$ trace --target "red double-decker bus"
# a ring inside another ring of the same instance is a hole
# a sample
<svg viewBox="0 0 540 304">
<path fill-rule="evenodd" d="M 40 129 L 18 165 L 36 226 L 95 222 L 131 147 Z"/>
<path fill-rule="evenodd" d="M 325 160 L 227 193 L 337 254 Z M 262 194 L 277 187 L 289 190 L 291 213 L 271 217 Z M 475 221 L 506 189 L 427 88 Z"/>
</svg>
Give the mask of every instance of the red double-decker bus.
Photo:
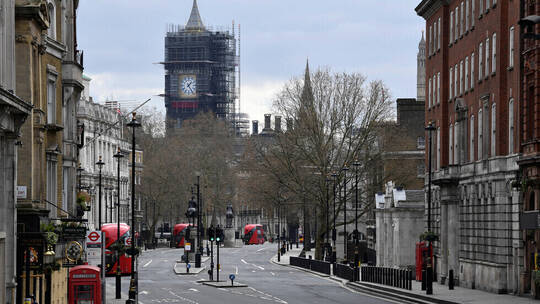
<svg viewBox="0 0 540 304">
<path fill-rule="evenodd" d="M 174 226 L 172 235 L 171 240 L 171 247 L 182 248 L 184 247 L 185 239 L 186 228 L 189 226 L 192 227 L 192 232 L 194 226 L 191 224 L 180 223 L 182 224 L 177 224 Z"/>
<path fill-rule="evenodd" d="M 102 225 L 101 231 L 105 233 L 105 246 L 106 250 L 105 253 L 106 275 L 109 276 L 113 276 L 116 274 L 116 270 L 119 265 L 122 276 L 131 275 L 131 256 L 124 254 L 120 255 L 118 259 L 115 252 L 109 249 L 117 240 L 118 223 L 111 223 Z M 124 223 L 120 223 L 120 242 L 127 246 L 131 246 L 132 239 L 130 233 L 130 226 Z"/>
<path fill-rule="evenodd" d="M 245 226 L 244 231 L 244 243 L 249 245 L 250 244 L 264 244 L 265 240 L 265 236 L 264 231 L 262 228 L 262 225 L 258 224 L 249 224 Z"/>
</svg>

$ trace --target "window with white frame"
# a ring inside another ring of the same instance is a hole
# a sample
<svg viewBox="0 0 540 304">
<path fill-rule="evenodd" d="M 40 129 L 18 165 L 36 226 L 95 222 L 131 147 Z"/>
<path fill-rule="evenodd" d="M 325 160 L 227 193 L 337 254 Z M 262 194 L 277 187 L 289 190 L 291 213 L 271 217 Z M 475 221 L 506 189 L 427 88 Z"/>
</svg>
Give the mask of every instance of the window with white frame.
<svg viewBox="0 0 540 304">
<path fill-rule="evenodd" d="M 471 0 L 471 30 L 474 27 L 475 23 L 475 4 L 476 0 Z"/>
<path fill-rule="evenodd" d="M 470 0 L 466 0 L 466 5 L 465 3 L 466 9 L 465 26 L 465 31 L 467 32 L 469 30 L 470 18 Z"/>
<path fill-rule="evenodd" d="M 432 25 L 430 25 L 429 30 L 429 55 L 432 55 L 433 53 L 433 32 Z"/>
<path fill-rule="evenodd" d="M 494 7 L 497 3 L 497 0 L 493 0 L 492 3 L 493 1 L 493 5 Z"/>
<path fill-rule="evenodd" d="M 70 179 L 69 172 L 69 168 L 64 166 L 63 170 L 63 174 L 62 179 L 63 177 L 62 197 L 62 201 L 58 206 L 63 209 L 67 210 L 69 193 L 69 183 Z"/>
<path fill-rule="evenodd" d="M 48 202 L 57 205 L 57 162 L 55 157 L 47 155 L 47 159 L 46 166 L 47 182 L 46 180 L 47 188 L 46 198 Z M 49 203 L 47 203 L 47 209 L 52 210 Z"/>
<path fill-rule="evenodd" d="M 437 74 L 437 99 L 435 103 L 438 104 L 441 102 L 441 72 L 440 72 L 438 73 Z"/>
<path fill-rule="evenodd" d="M 449 29 L 450 33 L 449 38 L 450 44 L 452 43 L 453 39 L 453 33 L 454 29 L 453 31 L 454 21 L 454 13 L 455 12 L 451 11 L 450 16 L 450 25 Z"/>
<path fill-rule="evenodd" d="M 484 9 L 483 6 L 484 2 L 483 4 L 483 0 L 479 0 L 479 17 L 482 17 Z"/>
<path fill-rule="evenodd" d="M 419 136 L 418 138 L 417 136 L 417 147 L 418 149 L 422 149 L 425 148 L 425 140 L 423 136 Z"/>
<path fill-rule="evenodd" d="M 440 127 L 438 127 L 437 130 L 437 150 L 436 149 L 437 153 L 436 157 L 437 161 L 437 166 L 436 164 L 437 169 L 439 169 L 441 164 L 441 144 Z"/>
<path fill-rule="evenodd" d="M 464 71 L 463 60 L 461 60 L 460 63 L 460 74 L 459 87 L 460 95 L 464 94 L 463 93 L 464 85 Z"/>
<path fill-rule="evenodd" d="M 482 110 L 481 108 L 478 112 L 478 125 L 477 132 L 478 134 L 477 139 L 478 137 L 477 143 L 478 149 L 477 156 L 478 154 L 478 159 L 482 159 L 483 152 L 482 150 L 483 140 L 483 136 L 482 132 L 483 128 L 483 123 Z"/>
<path fill-rule="evenodd" d="M 459 164 L 459 135 L 460 125 L 458 121 L 456 121 L 454 125 L 454 164 Z"/>
<path fill-rule="evenodd" d="M 492 59 L 491 57 L 492 69 L 491 67 L 492 71 L 490 72 L 495 73 L 496 71 L 496 41 L 497 41 L 496 37 L 496 33 L 495 32 L 492 36 Z"/>
<path fill-rule="evenodd" d="M 56 7 L 54 3 L 54 1 L 50 1 L 47 5 L 49 17 L 49 27 L 47 31 L 47 35 L 52 39 L 56 39 Z"/>
<path fill-rule="evenodd" d="M 438 39 L 437 42 L 437 49 L 440 50 L 442 37 L 441 36 L 441 17 L 439 17 L 437 24 Z"/>
<path fill-rule="evenodd" d="M 55 124 L 56 122 L 56 75 L 50 74 L 48 74 L 47 87 L 47 123 L 50 124 Z"/>
<path fill-rule="evenodd" d="M 489 65 L 490 51 L 489 53 L 490 37 L 486 38 L 485 51 L 485 77 L 487 78 L 489 75 L 490 63 Z"/>
<path fill-rule="evenodd" d="M 430 77 L 428 80 L 428 97 L 427 95 L 428 101 L 428 107 L 431 107 L 431 102 L 432 86 L 432 80 Z"/>
<path fill-rule="evenodd" d="M 471 73 L 470 80 L 471 80 L 470 84 L 470 88 L 473 89 L 474 87 L 475 79 L 474 75 L 475 65 L 475 54 L 474 51 L 471 55 L 471 63 L 470 61 Z"/>
<path fill-rule="evenodd" d="M 470 144 L 469 150 L 470 156 L 469 154 L 469 159 L 471 162 L 474 161 L 474 148 L 475 150 L 474 143 L 475 134 L 474 129 L 474 115 L 471 115 L 470 122 L 470 140 L 469 138 Z"/>
<path fill-rule="evenodd" d="M 454 12 L 455 20 L 455 31 L 454 38 L 455 42 L 457 42 L 459 34 L 459 7 L 458 5 L 455 9 L 455 14 Z"/>
<path fill-rule="evenodd" d="M 508 107 L 509 118 L 508 121 L 509 128 L 508 133 L 508 150 L 509 154 L 513 154 L 514 152 L 514 100 L 510 99 Z"/>
<path fill-rule="evenodd" d="M 483 77 L 483 43 L 480 43 L 479 46 L 479 53 L 478 60 L 479 64 L 478 79 L 481 81 Z"/>
<path fill-rule="evenodd" d="M 509 32 L 509 66 L 511 69 L 514 65 L 514 26 L 511 26 Z"/>
<path fill-rule="evenodd" d="M 449 74 L 449 98 L 450 100 L 453 96 L 452 97 L 453 89 L 453 84 L 452 86 L 453 80 L 453 69 L 454 68 L 450 67 Z"/>
<path fill-rule="evenodd" d="M 496 103 L 492 104 L 491 115 L 491 155 L 492 157 L 496 155 Z"/>
<path fill-rule="evenodd" d="M 453 154 L 454 148 L 453 137 L 454 133 L 453 130 L 453 126 L 451 123 L 449 126 L 449 137 L 448 149 L 449 147 L 448 153 L 449 163 L 450 165 L 454 164 L 454 159 L 453 161 L 454 152 Z"/>
<path fill-rule="evenodd" d="M 465 68 L 464 66 L 465 72 L 465 76 L 464 91 L 466 92 L 468 91 L 469 83 L 469 57 L 467 56 L 465 60 Z"/>
<path fill-rule="evenodd" d="M 456 63 L 454 67 L 454 95 L 455 97 L 458 96 L 458 91 L 459 87 L 458 80 L 458 64 Z"/>
<path fill-rule="evenodd" d="M 486 14 L 489 10 L 490 6 L 490 0 L 485 0 L 486 2 L 486 7 L 485 5 Z"/>
<path fill-rule="evenodd" d="M 465 14 L 464 3 L 462 0 L 461 4 L 460 13 L 460 35 L 464 35 L 463 34 L 465 31 L 465 27 L 464 16 Z"/>
</svg>

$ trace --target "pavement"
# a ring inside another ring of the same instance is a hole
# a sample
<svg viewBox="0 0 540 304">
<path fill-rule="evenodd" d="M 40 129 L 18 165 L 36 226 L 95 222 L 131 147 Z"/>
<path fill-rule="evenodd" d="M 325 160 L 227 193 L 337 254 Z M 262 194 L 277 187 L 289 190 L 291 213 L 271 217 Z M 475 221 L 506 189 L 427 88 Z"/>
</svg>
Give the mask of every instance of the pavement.
<svg viewBox="0 0 540 304">
<path fill-rule="evenodd" d="M 230 274 L 235 274 L 235 284 L 242 283 L 249 286 L 234 288 L 216 288 L 212 286 L 203 285 L 202 280 L 209 280 L 206 271 L 194 275 L 184 276 L 175 274 L 173 268 L 183 251 L 175 248 L 161 248 L 153 250 L 144 251 L 139 259 L 138 265 L 139 277 L 139 304 L 160 303 L 178 303 L 201 304 L 207 303 L 264 304 L 312 303 L 317 304 L 335 303 L 344 304 L 354 303 L 373 304 L 388 304 L 397 302 L 359 292 L 339 282 L 296 269 L 274 264 L 270 260 L 277 252 L 277 244 L 268 243 L 261 245 L 247 245 L 240 248 L 220 248 L 220 279 L 224 285 Z M 114 278 L 107 278 L 107 303 L 125 303 L 129 285 L 129 277 L 122 279 L 122 299 L 118 300 L 114 299 Z M 293 248 L 292 252 L 299 255 L 300 249 Z M 288 262 L 287 254 L 282 261 Z M 216 256 L 213 262 L 218 265 Z M 217 278 L 216 272 L 213 278 Z"/>
<path fill-rule="evenodd" d="M 447 285 L 441 285 L 435 282 L 433 284 L 433 295 L 426 295 L 426 292 L 421 290 L 421 282 L 412 281 L 412 290 L 408 290 L 377 284 L 362 282 L 350 282 L 330 274 L 329 278 L 361 292 L 378 295 L 382 297 L 395 300 L 401 302 L 424 303 L 451 304 L 457 303 L 474 304 L 522 304 L 539 303 L 530 298 L 507 294 L 497 294 L 475 289 L 471 289 L 455 286 L 454 290 L 449 290 Z M 297 269 L 324 277 L 328 275 L 319 273 L 299 267 L 289 265 L 290 256 L 298 256 L 302 249 L 293 248 L 280 258 L 279 263 L 275 254 L 271 259 L 272 263 Z"/>
</svg>

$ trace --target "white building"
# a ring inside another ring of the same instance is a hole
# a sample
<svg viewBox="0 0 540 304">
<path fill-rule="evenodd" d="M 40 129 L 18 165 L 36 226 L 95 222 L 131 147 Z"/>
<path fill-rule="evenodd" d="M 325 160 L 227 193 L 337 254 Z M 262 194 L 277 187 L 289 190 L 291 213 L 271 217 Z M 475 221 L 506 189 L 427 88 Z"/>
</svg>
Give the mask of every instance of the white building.
<svg viewBox="0 0 540 304">
<path fill-rule="evenodd" d="M 84 124 L 84 145 L 80 152 L 80 165 L 83 170 L 79 173 L 81 180 L 81 189 L 89 193 L 92 200 L 90 204 L 91 210 L 84 215 L 88 219 L 89 229 L 97 229 L 99 225 L 99 213 L 101 209 L 101 223 L 117 222 L 117 191 L 120 191 L 120 222 L 128 222 L 130 214 L 129 203 L 130 190 L 128 161 L 131 145 L 123 136 L 124 123 L 118 110 L 94 102 L 89 95 L 89 86 L 91 79 L 83 75 L 84 89 L 79 105 L 77 116 L 80 123 Z M 113 157 L 117 152 L 119 148 L 124 157 L 120 159 L 120 190 L 117 186 L 117 159 Z M 97 163 L 101 157 L 104 164 L 101 169 L 101 208 L 99 206 L 99 167 Z"/>
</svg>

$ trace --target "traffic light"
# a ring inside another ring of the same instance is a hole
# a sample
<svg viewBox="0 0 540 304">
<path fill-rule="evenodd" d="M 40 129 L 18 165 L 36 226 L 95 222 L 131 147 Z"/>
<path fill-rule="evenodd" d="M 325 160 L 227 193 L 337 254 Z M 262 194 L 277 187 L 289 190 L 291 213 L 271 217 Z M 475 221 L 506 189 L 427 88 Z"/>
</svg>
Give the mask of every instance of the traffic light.
<svg viewBox="0 0 540 304">
<path fill-rule="evenodd" d="M 190 238 L 191 229 L 189 225 L 188 227 L 186 227 L 185 235 L 185 239 L 187 240 L 191 239 Z"/>
<path fill-rule="evenodd" d="M 224 240 L 224 236 L 223 229 L 221 227 L 217 227 L 216 229 L 216 233 L 215 234 L 216 240 L 218 243 L 223 241 Z"/>
<path fill-rule="evenodd" d="M 208 229 L 208 233 L 209 239 L 211 242 L 215 241 L 215 232 L 214 227 L 209 227 Z"/>
</svg>

